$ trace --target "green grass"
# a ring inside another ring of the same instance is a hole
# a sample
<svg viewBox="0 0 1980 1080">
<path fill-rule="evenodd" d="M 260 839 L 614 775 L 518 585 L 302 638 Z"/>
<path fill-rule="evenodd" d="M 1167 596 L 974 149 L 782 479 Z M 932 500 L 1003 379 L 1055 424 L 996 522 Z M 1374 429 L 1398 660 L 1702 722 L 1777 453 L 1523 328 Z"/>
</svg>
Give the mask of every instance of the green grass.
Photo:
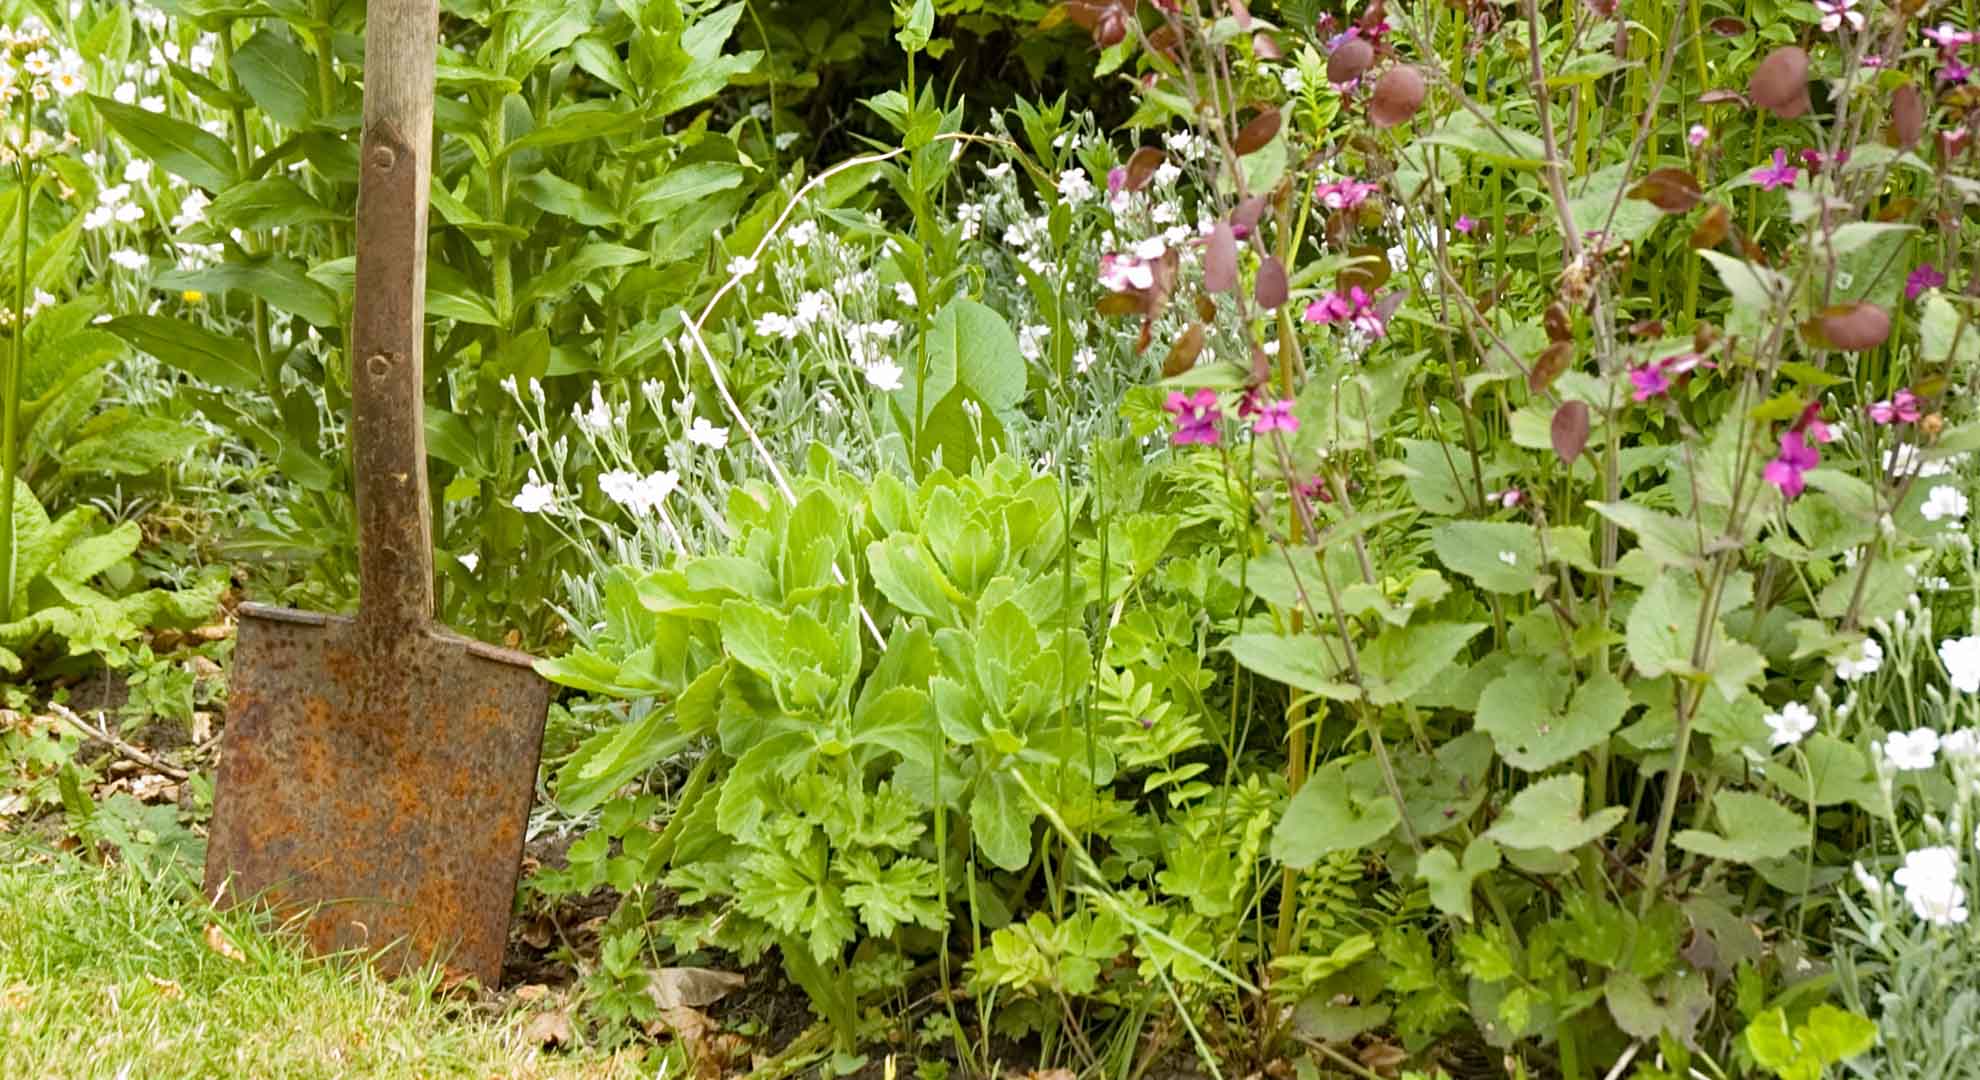
<svg viewBox="0 0 1980 1080">
<path fill-rule="evenodd" d="M 629 1077 L 643 1074 L 632 1059 L 547 1055 L 526 1044 L 522 1014 L 435 996 L 439 979 L 433 971 L 389 983 L 361 965 L 308 959 L 292 941 L 269 933 L 246 915 L 213 913 L 189 883 L 155 885 L 128 868 L 105 868 L 0 835 L 0 1076 L 49 1078 L 310 1077 Z M 231 960 L 206 943 L 207 926 L 217 924 L 245 958 Z"/>
</svg>

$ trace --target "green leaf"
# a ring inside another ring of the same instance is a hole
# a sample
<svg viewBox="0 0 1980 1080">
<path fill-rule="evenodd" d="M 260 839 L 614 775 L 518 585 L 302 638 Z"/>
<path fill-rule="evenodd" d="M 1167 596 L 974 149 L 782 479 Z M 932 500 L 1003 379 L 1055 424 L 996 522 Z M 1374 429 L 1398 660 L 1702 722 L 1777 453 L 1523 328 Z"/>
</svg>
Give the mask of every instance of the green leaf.
<svg viewBox="0 0 1980 1080">
<path fill-rule="evenodd" d="M 631 202 L 630 218 L 635 225 L 658 222 L 679 208 L 702 202 L 717 194 L 738 187 L 745 177 L 744 169 L 738 164 L 716 161 L 692 163 L 671 168 L 658 177 L 636 187 Z"/>
<path fill-rule="evenodd" d="M 1391 832 L 1401 820 L 1399 808 L 1386 792 L 1356 788 L 1349 780 L 1343 762 L 1337 758 L 1315 772 L 1292 798 L 1272 835 L 1271 854 L 1276 861 L 1294 868 L 1308 868 L 1330 852 L 1373 847 Z"/>
<path fill-rule="evenodd" d="M 150 354 L 163 363 L 211 384 L 233 390 L 256 392 L 262 391 L 260 372 L 252 348 L 245 343 L 181 320 L 161 316 L 127 315 L 112 319 L 105 327 L 140 351 Z"/>
<path fill-rule="evenodd" d="M 1251 632 L 1237 635 L 1227 640 L 1224 646 L 1243 667 L 1266 678 L 1306 692 L 1335 700 L 1352 700 L 1359 696 L 1357 688 L 1351 683 L 1334 677 L 1332 669 L 1336 666 L 1322 640 L 1309 635 L 1289 635 L 1265 632 Z"/>
<path fill-rule="evenodd" d="M 136 522 L 127 521 L 108 531 L 81 538 L 63 550 L 49 573 L 50 578 L 81 584 L 122 562 L 136 552 L 142 540 L 142 531 Z"/>
<path fill-rule="evenodd" d="M 1584 779 L 1578 775 L 1562 775 L 1540 781 L 1520 791 L 1484 835 L 1508 847 L 1531 850 L 1538 849 L 1567 853 L 1593 841 L 1620 823 L 1627 811 L 1619 806 L 1606 808 L 1583 818 Z"/>
<path fill-rule="evenodd" d="M 767 607 L 738 600 L 728 600 L 721 606 L 720 625 L 724 650 L 742 664 L 774 683 L 781 683 L 791 676 L 788 621 Z"/>
<path fill-rule="evenodd" d="M 1766 772 L 1768 779 L 1784 792 L 1803 802 L 1821 806 L 1851 803 L 1868 810 L 1874 809 L 1879 801 L 1874 767 L 1868 756 L 1860 747 L 1826 733 L 1817 733 L 1798 745 L 1797 754 L 1807 762 L 1805 771 L 1801 760 L 1777 758 L 1768 762 Z"/>
<path fill-rule="evenodd" d="M 573 289 L 586 283 L 587 276 L 599 271 L 636 264 L 646 260 L 646 252 L 622 245 L 600 242 L 583 245 L 574 255 L 559 261 L 552 270 L 535 278 L 517 297 L 516 304 L 519 309 L 543 299 L 562 297 Z"/>
<path fill-rule="evenodd" d="M 541 171 L 525 177 L 518 185 L 518 190 L 525 200 L 545 211 L 565 217 L 586 226 L 601 227 L 617 223 L 620 217 L 607 200 L 597 192 L 570 182 L 548 171 Z"/>
<path fill-rule="evenodd" d="M 315 224 L 342 223 L 349 220 L 349 214 L 327 207 L 288 177 L 280 176 L 246 181 L 229 187 L 220 192 L 206 211 L 208 220 L 221 227 L 255 231 L 273 228 L 294 228 Z"/>
<path fill-rule="evenodd" d="M 1692 568 L 1702 564 L 1699 528 L 1689 521 L 1628 502 L 1612 503 L 1590 502 L 1590 506 L 1607 519 L 1634 534 L 1646 554 L 1662 568 Z"/>
<path fill-rule="evenodd" d="M 233 72 L 248 95 L 265 113 L 284 126 L 293 129 L 307 128 L 316 118 L 316 91 L 313 80 L 316 65 L 286 26 L 276 23 L 266 24 L 234 52 Z"/>
<path fill-rule="evenodd" d="M 1869 1051 L 1875 1044 L 1877 1029 L 1875 1023 L 1865 1017 L 1822 1003 L 1813 1008 L 1806 1023 L 1797 1027 L 1796 1033 L 1803 1048 L 1824 1066 L 1834 1065 Z"/>
<path fill-rule="evenodd" d="M 1501 863 L 1501 854 L 1496 844 L 1484 836 L 1473 837 L 1464 852 L 1462 863 L 1448 848 L 1436 847 L 1425 854 L 1418 862 L 1417 876 L 1426 883 L 1432 903 L 1443 913 L 1457 916 L 1467 923 L 1473 920 L 1472 901 L 1473 884 L 1476 878 L 1498 867 Z"/>
<path fill-rule="evenodd" d="M 1529 594 L 1544 580 L 1542 552 L 1537 529 L 1530 525 L 1508 522 L 1459 521 L 1446 523 L 1432 530 L 1432 545 L 1439 559 L 1448 567 L 1466 576 L 1487 591 L 1506 594 Z"/>
<path fill-rule="evenodd" d="M 1664 574 L 1658 577 L 1639 597 L 1627 620 L 1626 629 L 1628 655 L 1640 675 L 1653 678 L 1667 673 L 1685 675 L 1693 673 L 1692 663 L 1702 596 L 1696 582 L 1687 575 Z"/>
<path fill-rule="evenodd" d="M 1584 682 L 1577 682 L 1572 673 L 1530 657 L 1518 657 L 1502 676 L 1486 687 L 1479 700 L 1475 725 L 1490 734 L 1500 755 L 1515 767 L 1528 771 L 1543 771 L 1605 744 L 1620 725 L 1631 704 L 1628 692 L 1609 672 L 1599 671 Z"/>
<path fill-rule="evenodd" d="M 991 863 L 1007 871 L 1021 871 L 1031 860 L 1031 829 L 1038 812 L 1014 773 L 1001 770 L 980 774 L 977 790 L 969 810 L 973 835 L 979 848 Z"/>
<path fill-rule="evenodd" d="M 891 604 L 910 614 L 926 616 L 940 625 L 954 626 L 958 620 L 954 604 L 963 597 L 948 581 L 935 561 L 926 551 L 919 537 L 909 533 L 897 532 L 868 546 L 866 556 L 875 585 Z"/>
<path fill-rule="evenodd" d="M 196 126 L 133 106 L 122 105 L 110 99 L 90 94 L 89 100 L 113 130 L 141 156 L 185 180 L 214 192 L 224 191 L 237 181 L 237 164 L 233 153 L 225 142 Z"/>
<path fill-rule="evenodd" d="M 1464 110 L 1455 110 L 1440 127 L 1415 139 L 1417 143 L 1443 146 L 1481 157 L 1490 162 L 1515 168 L 1541 168 L 1546 158 L 1544 145 L 1538 137 L 1500 122 L 1490 125 Z"/>
<path fill-rule="evenodd" d="M 138 476 L 147 475 L 167 462 L 180 460 L 208 442 L 210 436 L 199 428 L 160 416 L 135 417 L 107 431 L 78 440 L 62 451 L 64 474 Z"/>
<path fill-rule="evenodd" d="M 1733 299 L 1726 322 L 1727 329 L 1744 337 L 1756 336 L 1772 316 L 1779 302 L 1790 295 L 1788 282 L 1776 271 L 1713 250 L 1700 250 L 1698 254 L 1712 264 Z"/>
<path fill-rule="evenodd" d="M 1672 838 L 1679 848 L 1712 858 L 1748 864 L 1783 857 L 1803 847 L 1809 840 L 1808 821 L 1765 796 L 1748 792 L 1722 791 L 1713 797 L 1714 818 L 1722 833 L 1712 833 L 1696 830 L 1682 830 Z"/>
<path fill-rule="evenodd" d="M 1934 290 L 1924 300 L 1921 318 L 1921 359 L 1929 366 L 1957 371 L 1969 371 L 1980 366 L 1980 320 L 1976 320 L 1970 311 L 1963 313 L 1941 292 Z"/>
<path fill-rule="evenodd" d="M 616 101 L 600 101 L 594 100 L 566 105 L 553 110 L 545 125 L 504 146 L 497 158 L 508 157 L 525 150 L 553 148 L 579 142 L 635 133 L 644 125 L 644 116 L 640 112 L 622 109 Z"/>
<path fill-rule="evenodd" d="M 675 754 L 699 736 L 699 732 L 684 730 L 676 724 L 672 708 L 650 707 L 635 713 L 635 719 L 605 729 L 586 739 L 558 770 L 555 785 L 558 805 L 564 812 L 575 815 L 589 812 L 660 761 Z M 703 673 L 684 695 L 713 692 L 712 688 L 728 671 L 719 664 Z"/>
<path fill-rule="evenodd" d="M 154 278 L 153 287 L 175 293 L 191 290 L 217 295 L 238 290 L 266 301 L 270 306 L 300 317 L 314 326 L 325 329 L 338 327 L 341 322 L 336 294 L 307 275 L 300 264 L 281 256 L 265 256 L 253 261 L 232 261 L 197 269 L 168 271 Z"/>
<path fill-rule="evenodd" d="M 1368 700 L 1375 705 L 1399 704 L 1430 685 L 1438 676 L 1448 674 L 1457 655 L 1484 627 L 1484 623 L 1428 623 L 1386 628 L 1378 638 L 1364 647 L 1359 658 Z"/>
</svg>

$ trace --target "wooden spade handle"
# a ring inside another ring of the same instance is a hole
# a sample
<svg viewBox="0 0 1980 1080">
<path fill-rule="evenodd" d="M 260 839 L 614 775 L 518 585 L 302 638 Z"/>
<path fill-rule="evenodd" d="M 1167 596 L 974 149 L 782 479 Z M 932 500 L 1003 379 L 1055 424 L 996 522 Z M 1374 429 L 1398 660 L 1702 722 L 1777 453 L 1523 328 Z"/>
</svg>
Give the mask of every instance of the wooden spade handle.
<svg viewBox="0 0 1980 1080">
<path fill-rule="evenodd" d="M 360 536 L 360 620 L 383 627 L 413 629 L 431 623 L 435 607 L 424 432 L 422 339 L 436 55 L 438 47 L 438 0 L 368 0 L 353 328 L 349 348 L 354 411 L 352 426 Z"/>
</svg>

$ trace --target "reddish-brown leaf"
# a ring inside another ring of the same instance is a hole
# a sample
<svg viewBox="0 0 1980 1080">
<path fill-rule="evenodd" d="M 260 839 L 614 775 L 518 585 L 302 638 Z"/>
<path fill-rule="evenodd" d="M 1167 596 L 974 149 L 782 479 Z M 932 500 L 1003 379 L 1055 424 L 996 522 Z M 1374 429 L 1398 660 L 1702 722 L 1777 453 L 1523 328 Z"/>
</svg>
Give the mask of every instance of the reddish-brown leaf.
<svg viewBox="0 0 1980 1080">
<path fill-rule="evenodd" d="M 1105 294 L 1096 304 L 1096 312 L 1103 317 L 1122 317 L 1142 312 L 1143 307 L 1143 299 L 1135 293 L 1127 292 Z"/>
<path fill-rule="evenodd" d="M 1138 148 L 1130 157 L 1126 167 L 1125 189 L 1137 192 L 1144 189 L 1165 159 L 1164 151 L 1155 147 L 1146 146 Z"/>
<path fill-rule="evenodd" d="M 1283 262 L 1274 255 L 1265 259 L 1259 267 L 1254 286 L 1254 299 L 1265 310 L 1276 310 L 1287 301 L 1289 294 L 1288 276 Z"/>
<path fill-rule="evenodd" d="M 1260 59 L 1271 60 L 1278 60 L 1283 58 L 1283 51 L 1274 38 L 1262 30 L 1253 35 L 1252 42 L 1254 56 Z"/>
<path fill-rule="evenodd" d="M 1256 228 L 1267 206 L 1267 199 L 1263 196 L 1252 196 L 1239 204 L 1233 211 L 1230 219 L 1234 228 L 1249 231 Z"/>
<path fill-rule="evenodd" d="M 1351 36 L 1342 41 L 1329 55 L 1327 67 L 1327 79 L 1336 85 L 1350 83 L 1361 77 L 1372 66 L 1374 59 L 1374 49 L 1369 41 L 1359 36 Z"/>
<path fill-rule="evenodd" d="M 1550 342 L 1570 341 L 1572 337 L 1572 320 L 1567 308 L 1563 303 L 1557 300 L 1546 309 L 1543 319 L 1543 326 Z"/>
<path fill-rule="evenodd" d="M 1808 88 L 1809 57 L 1805 51 L 1795 45 L 1774 49 L 1756 68 L 1749 83 L 1748 94 L 1755 107 L 1765 109 L 1782 119 L 1793 119 L 1804 115 L 1811 106 Z"/>
<path fill-rule="evenodd" d="M 1180 38 L 1176 27 L 1164 22 L 1148 34 L 1148 46 L 1157 52 L 1175 59 Z"/>
<path fill-rule="evenodd" d="M 1205 348 L 1207 338 L 1204 324 L 1192 322 L 1172 345 L 1163 362 L 1162 368 L 1163 376 L 1172 378 L 1190 370 Z"/>
<path fill-rule="evenodd" d="M 1917 144 L 1923 133 L 1926 118 L 1924 102 L 1915 84 L 1905 84 L 1893 92 L 1891 103 L 1891 120 L 1886 132 L 1887 141 L 1892 145 L 1904 149 L 1909 149 Z"/>
<path fill-rule="evenodd" d="M 1591 420 L 1589 405 L 1576 399 L 1565 402 L 1556 409 L 1550 425 L 1550 432 L 1552 445 L 1563 464 L 1571 466 L 1584 450 L 1590 433 Z"/>
<path fill-rule="evenodd" d="M 1208 294 L 1199 292 L 1194 298 L 1194 306 L 1199 319 L 1204 322 L 1208 323 L 1216 321 L 1217 309 L 1215 302 Z"/>
<path fill-rule="evenodd" d="M 1715 19 L 1707 24 L 1712 31 L 1722 36 L 1737 36 L 1746 32 L 1747 27 L 1744 21 L 1734 17 L 1727 16 Z"/>
<path fill-rule="evenodd" d="M 1661 319 L 1649 319 L 1633 323 L 1628 329 L 1631 335 L 1640 338 L 1652 338 L 1663 337 L 1665 330 L 1665 325 Z"/>
<path fill-rule="evenodd" d="M 1213 292 L 1229 292 L 1237 286 L 1237 243 L 1231 223 L 1220 221 L 1213 230 L 1209 238 L 1204 256 L 1204 287 Z"/>
<path fill-rule="evenodd" d="M 1699 98 L 1699 104 L 1707 106 L 1721 104 L 1738 104 L 1745 106 L 1750 105 L 1745 95 L 1731 89 L 1714 89 L 1702 93 Z"/>
<path fill-rule="evenodd" d="M 1369 119 L 1376 127 L 1385 129 L 1404 123 L 1413 117 L 1423 103 L 1427 89 L 1424 77 L 1417 68 L 1406 64 L 1389 69 L 1377 82 L 1368 110 Z"/>
<path fill-rule="evenodd" d="M 1252 154 L 1269 144 L 1279 133 L 1282 122 L 1282 114 L 1278 108 L 1268 108 L 1259 112 L 1239 131 L 1235 140 L 1234 147 L 1240 156 Z"/>
<path fill-rule="evenodd" d="M 1574 347 L 1572 341 L 1558 340 L 1548 346 L 1535 361 L 1528 373 L 1528 386 L 1530 391 L 1537 394 L 1547 389 L 1568 367 L 1574 356 Z"/>
<path fill-rule="evenodd" d="M 1714 248 L 1724 240 L 1728 234 L 1731 225 L 1729 213 L 1724 205 L 1715 203 L 1708 207 L 1694 228 L 1689 239 L 1689 246 L 1693 249 L 1707 249 Z"/>
<path fill-rule="evenodd" d="M 1684 213 L 1695 207 L 1702 197 L 1702 189 L 1697 179 L 1687 170 L 1675 167 L 1655 169 L 1630 189 L 1629 197 L 1650 203 L 1666 213 Z"/>
<path fill-rule="evenodd" d="M 1816 321 L 1823 336 L 1833 347 L 1845 351 L 1865 351 L 1882 345 L 1890 336 L 1891 322 L 1889 314 L 1878 305 L 1864 301 L 1825 308 Z"/>
<path fill-rule="evenodd" d="M 1336 288 L 1344 292 L 1358 286 L 1372 295 L 1390 280 L 1392 269 L 1384 247 L 1377 245 L 1362 245 L 1351 248 L 1349 253 L 1354 259 L 1336 274 Z"/>
</svg>

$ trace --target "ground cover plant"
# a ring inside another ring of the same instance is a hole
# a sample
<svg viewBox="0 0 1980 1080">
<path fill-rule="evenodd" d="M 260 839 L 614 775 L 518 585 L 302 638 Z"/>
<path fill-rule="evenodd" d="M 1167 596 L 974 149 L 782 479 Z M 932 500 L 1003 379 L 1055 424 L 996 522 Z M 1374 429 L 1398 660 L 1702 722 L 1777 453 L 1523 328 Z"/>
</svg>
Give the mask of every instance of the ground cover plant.
<svg viewBox="0 0 1980 1080">
<path fill-rule="evenodd" d="M 1048 5 L 906 2 L 799 13 L 780 3 L 446 3 L 437 105 L 428 420 L 448 621 L 537 649 L 558 685 L 518 931 L 579 1043 L 686 1069 L 918 1074 L 1687 1077 L 1966 1076 L 1980 767 L 1980 606 L 1970 522 L 1976 364 L 1974 15 L 1964 4 L 1446 4 L 1087 0 Z M 174 3 L 14 13 L 5 257 L 7 453 L 7 702 L 0 821 L 164 881 L 197 861 L 228 653 L 226 608 L 243 595 L 338 609 L 355 591 L 344 427 L 362 5 Z M 964 78 L 986 34 L 1021 42 L 1025 94 L 988 108 Z M 711 1007 L 738 979 L 804 1005 L 796 1027 Z"/>
</svg>

